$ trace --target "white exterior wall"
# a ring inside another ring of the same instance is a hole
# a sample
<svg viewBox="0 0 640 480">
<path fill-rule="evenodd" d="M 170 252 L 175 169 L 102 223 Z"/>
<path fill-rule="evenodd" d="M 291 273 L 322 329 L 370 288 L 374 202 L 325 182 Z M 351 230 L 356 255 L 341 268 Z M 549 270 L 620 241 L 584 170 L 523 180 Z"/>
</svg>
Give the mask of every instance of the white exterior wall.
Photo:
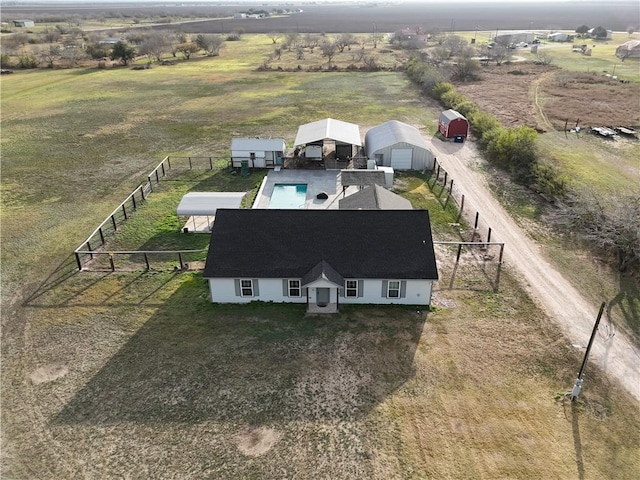
<svg viewBox="0 0 640 480">
<path fill-rule="evenodd" d="M 353 297 L 339 296 L 338 304 L 395 304 L 418 305 L 428 305 L 431 299 L 433 280 L 406 280 L 406 295 L 402 298 L 390 298 L 382 297 L 382 291 L 383 279 L 364 279 L 363 284 L 362 297 Z M 226 278 L 209 278 L 210 300 L 217 303 L 247 303 L 258 300 L 263 301 L 270 301 L 278 303 L 306 303 L 306 296 L 296 297 L 284 297 L 282 279 L 259 279 L 259 296 L 249 297 L 236 297 L 234 279 Z M 316 295 L 315 287 L 309 287 L 309 298 L 311 303 L 315 302 Z M 332 285 L 330 302 L 335 303 L 337 294 L 336 289 Z M 388 279 L 392 280 L 403 280 L 401 279 Z"/>
<path fill-rule="evenodd" d="M 432 170 L 434 167 L 434 156 L 430 151 L 424 148 L 403 142 L 398 142 L 398 143 L 375 151 L 371 153 L 370 158 L 375 159 L 377 154 L 382 154 L 382 162 L 381 166 L 391 167 L 391 155 L 392 149 L 401 148 L 409 148 L 413 149 L 412 162 L 412 170 L 425 170 L 423 169 Z"/>
</svg>

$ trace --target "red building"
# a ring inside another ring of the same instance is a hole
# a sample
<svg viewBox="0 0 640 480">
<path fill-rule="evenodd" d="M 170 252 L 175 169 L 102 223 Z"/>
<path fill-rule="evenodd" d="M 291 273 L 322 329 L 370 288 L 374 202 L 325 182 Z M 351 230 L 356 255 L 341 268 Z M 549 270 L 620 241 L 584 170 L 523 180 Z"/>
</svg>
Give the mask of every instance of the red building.
<svg viewBox="0 0 640 480">
<path fill-rule="evenodd" d="M 442 112 L 439 118 L 439 130 L 442 135 L 447 138 L 462 137 L 466 138 L 468 136 L 469 124 L 467 119 L 457 111 L 450 109 Z"/>
</svg>

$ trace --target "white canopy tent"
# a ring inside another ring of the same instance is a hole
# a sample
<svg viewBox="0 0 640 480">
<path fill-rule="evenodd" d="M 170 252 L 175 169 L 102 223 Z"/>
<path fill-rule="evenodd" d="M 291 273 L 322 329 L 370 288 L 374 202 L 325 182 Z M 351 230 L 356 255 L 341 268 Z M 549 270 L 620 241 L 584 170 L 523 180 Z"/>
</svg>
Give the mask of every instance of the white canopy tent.
<svg viewBox="0 0 640 480">
<path fill-rule="evenodd" d="M 182 231 L 205 232 L 210 232 L 212 223 L 214 221 L 217 209 L 222 208 L 228 208 L 235 209 L 239 208 L 245 192 L 191 192 L 184 195 L 177 208 L 177 213 L 178 217 L 189 217 Z"/>
</svg>

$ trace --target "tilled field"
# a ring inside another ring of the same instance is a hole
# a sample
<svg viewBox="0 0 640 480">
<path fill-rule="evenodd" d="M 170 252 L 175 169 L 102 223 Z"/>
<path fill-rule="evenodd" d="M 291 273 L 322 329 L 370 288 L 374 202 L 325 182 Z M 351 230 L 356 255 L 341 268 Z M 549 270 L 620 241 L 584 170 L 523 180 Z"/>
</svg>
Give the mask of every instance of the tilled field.
<svg viewBox="0 0 640 480">
<path fill-rule="evenodd" d="M 596 73 L 577 73 L 564 71 L 553 66 L 534 65 L 529 63 L 514 63 L 506 65 L 483 67 L 481 72 L 482 80 L 475 82 L 459 84 L 455 87 L 464 95 L 468 97 L 482 109 L 495 115 L 506 125 L 528 125 L 543 131 L 554 129 L 562 130 L 567 120 L 569 126 L 574 126 L 577 120 L 582 127 L 597 126 L 630 126 L 635 127 L 640 125 L 640 110 L 635 99 L 640 98 L 640 85 L 635 83 L 623 83 L 615 81 Z"/>
</svg>

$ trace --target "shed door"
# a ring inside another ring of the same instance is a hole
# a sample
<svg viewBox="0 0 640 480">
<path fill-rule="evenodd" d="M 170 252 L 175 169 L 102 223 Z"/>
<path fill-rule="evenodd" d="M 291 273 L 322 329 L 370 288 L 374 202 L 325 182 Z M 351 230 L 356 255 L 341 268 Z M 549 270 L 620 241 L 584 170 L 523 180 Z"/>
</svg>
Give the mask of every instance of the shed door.
<svg viewBox="0 0 640 480">
<path fill-rule="evenodd" d="M 411 169 L 412 165 L 412 156 L 413 150 L 410 148 L 398 148 L 392 149 L 391 156 L 391 167 L 395 169 L 402 170 L 407 170 Z"/>
</svg>

